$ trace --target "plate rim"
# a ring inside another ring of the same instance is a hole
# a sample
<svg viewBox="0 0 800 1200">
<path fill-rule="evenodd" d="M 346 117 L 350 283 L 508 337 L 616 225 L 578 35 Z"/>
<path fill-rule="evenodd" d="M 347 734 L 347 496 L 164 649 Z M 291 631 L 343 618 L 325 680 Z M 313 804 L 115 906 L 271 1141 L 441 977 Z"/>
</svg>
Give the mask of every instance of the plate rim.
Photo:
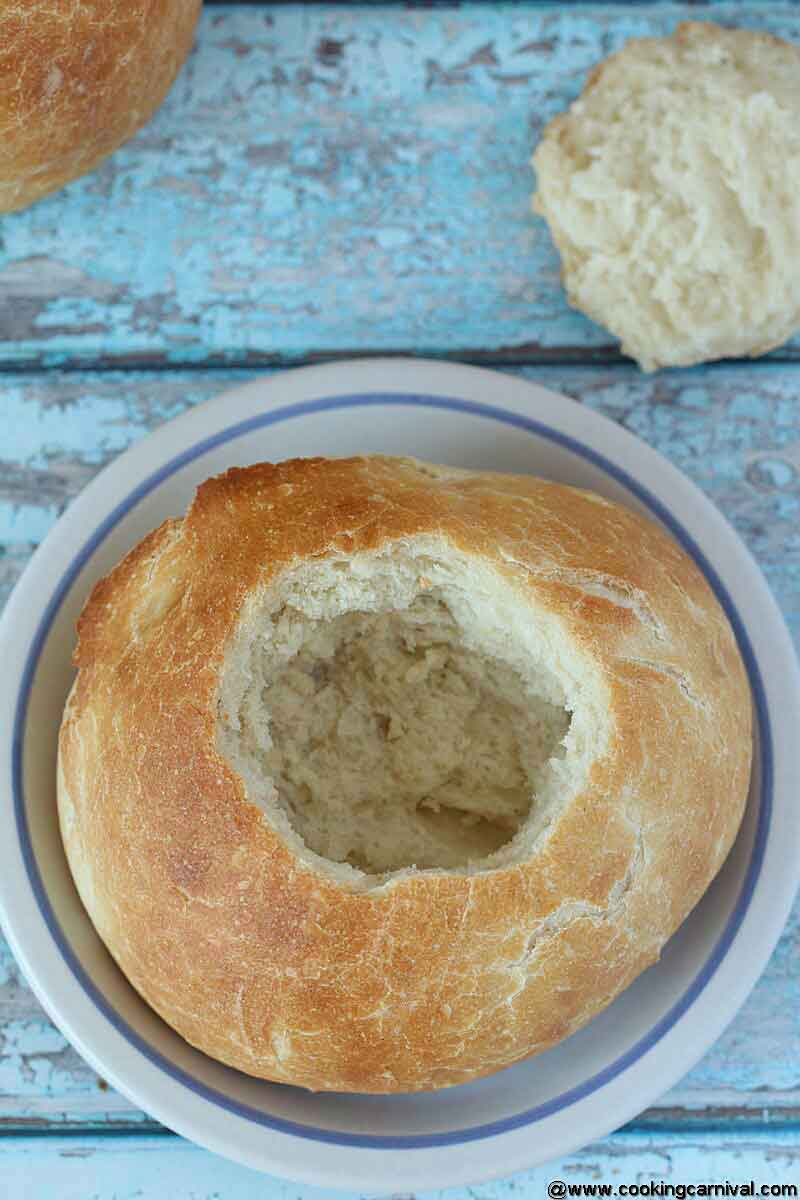
<svg viewBox="0 0 800 1200">
<path fill-rule="evenodd" d="M 140 452 L 153 447 L 153 442 L 168 431 L 181 434 L 192 425 L 201 425 L 204 418 L 216 417 L 221 410 L 212 414 L 210 410 L 224 400 L 229 405 L 237 396 L 241 405 L 251 398 L 258 402 L 259 412 L 243 420 L 230 422 L 211 420 L 216 432 L 191 445 L 178 455 L 170 455 L 134 487 L 123 502 L 114 506 L 97 524 L 74 557 L 66 574 L 62 574 L 55 589 L 48 592 L 47 603 L 28 651 L 30 667 L 28 683 L 32 681 L 37 659 L 61 603 L 83 568 L 119 521 L 145 495 L 157 488 L 163 480 L 193 459 L 199 458 L 212 447 L 246 435 L 254 429 L 297 417 L 313 417 L 314 412 L 361 407 L 382 407 L 386 405 L 416 403 L 422 407 L 469 413 L 521 427 L 528 432 L 558 443 L 591 462 L 645 504 L 649 511 L 665 523 L 699 564 L 733 623 L 747 663 L 762 728 L 762 795 L 756 836 L 740 894 L 722 932 L 705 962 L 682 996 L 656 1024 L 619 1058 L 586 1081 L 544 1104 L 481 1126 L 474 1126 L 455 1132 L 424 1135 L 353 1135 L 306 1126 L 252 1111 L 260 1129 L 265 1125 L 287 1137 L 310 1139 L 318 1144 L 323 1141 L 352 1150 L 426 1150 L 463 1145 L 469 1140 L 501 1138 L 516 1130 L 530 1129 L 531 1125 L 544 1119 L 554 1110 L 570 1109 L 577 1103 L 597 1095 L 616 1077 L 626 1072 L 646 1055 L 653 1046 L 682 1021 L 731 949 L 758 884 L 758 874 L 762 865 L 767 840 L 771 801 L 770 790 L 771 747 L 770 714 L 766 690 L 760 676 L 758 657 L 751 644 L 747 625 L 708 555 L 660 497 L 632 473 L 585 441 L 576 441 L 574 436 L 536 416 L 535 394 L 549 397 L 574 415 L 578 409 L 583 425 L 592 424 L 602 432 L 614 431 L 612 441 L 622 439 L 634 444 L 640 458 L 652 455 L 668 473 L 678 477 L 684 490 L 694 491 L 701 499 L 705 517 L 713 513 L 722 521 L 737 548 L 749 561 L 750 568 L 761 580 L 761 573 L 743 543 L 705 495 L 667 460 L 631 434 L 603 416 L 583 408 L 580 404 L 518 377 L 453 364 L 429 363 L 424 360 L 377 359 L 338 363 L 331 366 L 304 368 L 274 376 L 260 377 L 201 404 L 155 430 L 109 464 L 77 499 L 48 535 L 16 587 L 0 627 L 0 640 L 7 636 L 7 627 L 13 624 L 15 604 L 26 590 L 19 585 L 37 573 L 32 568 L 54 535 L 63 535 L 65 524 L 70 534 L 81 515 L 81 507 L 86 507 L 90 493 L 101 489 L 114 477 L 127 474 L 124 468 L 138 465 L 130 461 Z M 484 385 L 488 378 L 496 386 L 502 381 L 529 402 L 530 413 L 513 412 L 494 402 L 467 400 L 458 394 L 457 377 L 465 378 L 465 372 Z M 151 1047 L 142 1048 L 140 1036 L 128 1027 L 127 1033 L 117 1029 L 135 1045 L 138 1053 L 159 1058 L 157 1069 L 175 1078 L 178 1072 L 174 1065 Z M 442 394 L 432 380 L 421 388 L 411 389 L 407 378 L 399 379 L 399 375 L 430 373 L 434 373 L 448 376 L 447 394 Z M 298 380 L 298 376 L 305 376 L 305 386 L 301 388 L 308 397 L 299 403 L 287 404 L 281 398 L 281 381 Z M 391 384 L 382 383 L 381 389 L 367 388 L 364 381 L 352 378 L 366 372 L 384 369 L 388 363 L 392 367 Z M 218 1094 L 207 1101 L 252 1122 L 254 1117 L 242 1111 L 244 1107 Z M 77 960 L 72 967 L 90 998 L 97 1004 L 86 985 L 96 990 Z M 713 1038 L 701 1038 L 704 1048 L 716 1038 L 736 1011 L 732 1006 L 723 1021 L 717 1022 Z M 116 1026 L 120 1019 L 111 1005 L 101 997 L 101 1012 Z M 49 932 L 61 954 L 72 951 L 62 932 L 60 943 L 48 921 Z M 3 924 L 11 934 L 9 941 L 16 950 L 17 939 L 8 928 L 9 919 L 0 885 L 0 903 L 3 909 Z M 783 621 L 773 601 L 772 619 L 780 628 L 785 639 L 789 640 Z M 310 397 L 315 379 L 319 379 L 327 394 L 315 400 Z M 178 1084 L 212 1092 L 188 1075 L 189 1083 L 177 1079 Z M 763 958 L 765 962 L 782 928 L 785 912 Z M 749 991 L 763 968 L 762 962 L 757 973 L 749 971 L 750 981 L 741 998 Z M 349 379 L 347 386 L 331 391 L 335 378 Z M 143 1106 L 152 1112 L 153 1106 L 148 1096 Z M 788 910 L 796 883 L 789 890 Z M 15 735 L 15 751 L 21 751 L 21 745 Z M 655 1093 L 662 1090 L 664 1081 L 660 1081 Z M 39 884 L 49 906 L 41 878 Z M 641 1101 L 636 1101 L 635 1109 L 641 1108 Z M 109 1074 L 108 1065 L 104 1063 L 102 1068 Z M 124 1084 L 120 1090 L 129 1090 Z M 56 930 L 58 924 L 53 913 Z M 31 886 L 36 890 L 32 877 Z"/>
</svg>

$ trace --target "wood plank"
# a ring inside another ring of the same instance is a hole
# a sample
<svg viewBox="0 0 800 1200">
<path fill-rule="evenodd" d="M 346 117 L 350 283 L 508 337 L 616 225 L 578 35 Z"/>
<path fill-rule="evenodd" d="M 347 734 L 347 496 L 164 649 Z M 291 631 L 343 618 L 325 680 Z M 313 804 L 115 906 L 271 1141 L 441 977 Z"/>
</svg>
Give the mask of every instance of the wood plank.
<svg viewBox="0 0 800 1200">
<path fill-rule="evenodd" d="M 552 367 L 522 369 L 515 372 L 573 396 L 641 436 L 695 480 L 731 519 L 764 569 L 800 645 L 800 429 L 798 410 L 800 371 L 784 364 L 739 364 L 647 377 L 630 367 L 602 368 Z M 155 425 L 227 387 L 251 377 L 252 373 L 237 371 L 104 372 L 55 372 L 32 376 L 9 373 L 0 375 L 0 405 L 7 433 L 0 451 L 0 599 L 6 594 L 28 556 L 69 501 L 105 463 Z"/>
<path fill-rule="evenodd" d="M 798 367 L 741 365 L 644 377 L 632 368 L 529 368 L 515 373 L 566 393 L 626 426 L 672 459 L 724 509 L 765 570 L 800 644 L 800 430 L 797 419 Z M 0 378 L 0 405 L 5 415 L 5 440 L 0 459 L 0 581 L 7 592 L 33 548 L 66 505 L 102 465 L 163 420 L 251 376 L 247 371 L 53 372 L 36 376 L 7 374 Z M 800 1114 L 800 903 L 766 972 L 735 1022 L 690 1074 L 637 1124 L 639 1128 L 708 1128 L 719 1122 L 797 1121 Z M 4 1129 L 141 1125 L 144 1117 L 107 1089 L 47 1022 L 4 945 L 0 947 L 0 1124 Z"/>
<path fill-rule="evenodd" d="M 137 1197 L 169 1196 L 169 1200 L 245 1200 L 345 1200 L 345 1193 L 293 1184 L 240 1167 L 172 1135 L 118 1136 L 101 1137 L 0 1138 L 0 1179 L 10 1196 L 24 1196 L 36 1200 L 86 1200 L 133 1200 Z M 765 1131 L 738 1136 L 727 1133 L 710 1134 L 701 1140 L 669 1135 L 618 1134 L 551 1163 L 498 1182 L 440 1192 L 417 1192 L 417 1200 L 509 1200 L 513 1197 L 545 1198 L 548 1182 L 559 1179 L 570 1185 L 609 1184 L 614 1187 L 659 1183 L 686 1186 L 729 1182 L 779 1188 L 800 1180 L 800 1148 L 795 1134 Z"/>
<path fill-rule="evenodd" d="M 607 334 L 567 307 L 559 282 L 557 260 L 543 223 L 528 214 L 533 179 L 527 163 L 544 122 L 575 96 L 589 68 L 630 36 L 668 32 L 680 18 L 710 15 L 800 40 L 799 7 L 757 2 L 740 4 L 614 5 L 471 4 L 409 8 L 396 5 L 226 5 L 205 10 L 195 52 L 161 112 L 145 131 L 91 175 L 25 212 L 2 218 L 0 256 L 0 360 L 6 363 L 279 363 L 316 353 L 409 349 L 419 353 L 469 354 L 504 362 L 615 356 Z M 799 339 L 781 355 L 800 355 Z"/>
</svg>

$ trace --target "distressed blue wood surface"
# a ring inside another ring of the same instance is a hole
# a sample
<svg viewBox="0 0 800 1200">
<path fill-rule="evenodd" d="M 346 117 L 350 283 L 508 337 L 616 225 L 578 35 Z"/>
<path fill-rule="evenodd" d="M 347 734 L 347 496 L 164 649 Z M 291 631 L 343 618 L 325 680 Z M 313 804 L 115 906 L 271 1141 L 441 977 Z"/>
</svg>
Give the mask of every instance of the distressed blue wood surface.
<svg viewBox="0 0 800 1200">
<path fill-rule="evenodd" d="M 0 1141 L 0 1179 L 6 1183 L 8 1198 L 36 1197 L 45 1200 L 239 1200 L 342 1200 L 342 1192 L 290 1184 L 235 1165 L 172 1137 L 145 1136 L 89 1138 L 14 1138 Z M 777 1186 L 800 1182 L 800 1147 L 793 1135 L 759 1132 L 737 1140 L 719 1132 L 699 1140 L 669 1135 L 619 1134 L 541 1168 L 518 1175 L 514 1179 L 462 1189 L 417 1193 L 419 1200 L 545 1200 L 548 1182 L 559 1179 L 570 1185 L 607 1183 L 615 1187 L 661 1182 L 683 1186 L 729 1182 Z M 391 1177 L 387 1174 L 387 1195 L 391 1189 Z"/>
<path fill-rule="evenodd" d="M 206 9 L 195 52 L 160 114 L 137 138 L 91 175 L 29 210 L 0 220 L 0 362 L 122 361 L 181 362 L 285 360 L 318 352 L 403 348 L 414 352 L 494 355 L 509 360 L 547 351 L 560 358 L 609 346 L 609 336 L 567 306 L 559 285 L 557 260 L 544 224 L 529 214 L 530 157 L 544 122 L 576 95 L 589 68 L 630 36 L 670 31 L 679 19 L 704 15 L 704 5 L 508 5 L 486 3 L 456 7 L 237 5 Z M 795 4 L 712 4 L 713 17 L 800 40 L 800 8 Z"/>
<path fill-rule="evenodd" d="M 744 363 L 645 376 L 632 367 L 530 367 L 513 372 L 574 397 L 628 428 L 662 453 L 694 479 L 735 524 L 767 575 L 800 646 L 800 369 L 784 364 Z M 207 372 L 105 372 L 0 375 L 0 410 L 4 415 L 5 439 L 0 442 L 0 600 L 12 585 L 33 544 L 40 541 L 64 506 L 106 462 L 150 429 L 188 407 L 253 376 L 251 371 L 230 370 Z"/>
</svg>

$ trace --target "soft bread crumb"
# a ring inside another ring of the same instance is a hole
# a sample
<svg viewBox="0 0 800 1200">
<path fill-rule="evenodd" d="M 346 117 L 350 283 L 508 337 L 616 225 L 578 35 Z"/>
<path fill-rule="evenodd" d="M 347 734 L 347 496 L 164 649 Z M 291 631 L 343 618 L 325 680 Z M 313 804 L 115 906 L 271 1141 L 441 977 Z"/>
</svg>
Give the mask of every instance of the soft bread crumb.
<svg viewBox="0 0 800 1200">
<path fill-rule="evenodd" d="M 465 649 L 449 610 L 435 597 L 419 597 L 406 611 L 344 614 L 330 622 L 303 622 L 304 641 L 297 654 L 274 672 L 275 657 L 263 642 L 240 713 L 238 747 L 276 786 L 279 803 L 308 846 L 323 857 L 377 873 L 410 867 L 457 867 L 490 854 L 511 839 L 529 812 L 539 770 L 555 754 L 561 756 L 570 718 L 564 709 L 527 692 L 521 678 L 507 665 Z M 286 626 L 301 619 L 297 611 L 282 610 L 274 626 L 276 641 Z"/>
<path fill-rule="evenodd" d="M 550 122 L 532 160 L 539 180 L 533 209 L 546 218 L 562 258 L 563 278 L 571 303 L 610 330 L 644 369 L 696 363 L 728 356 L 761 354 L 787 340 L 800 326 L 800 48 L 772 37 L 703 23 L 683 23 L 670 38 L 634 40 L 592 72 L 583 94 L 566 113 Z"/>
<path fill-rule="evenodd" d="M 555 628 L 536 628 L 519 608 L 519 599 L 499 578 L 459 560 L 452 551 L 433 557 L 414 544 L 391 558 L 368 555 L 324 561 L 287 576 L 245 614 L 227 656 L 221 684 L 217 738 L 221 752 L 247 785 L 249 797 L 275 826 L 301 839 L 304 849 L 342 880 L 381 883 L 389 873 L 411 869 L 479 870 L 530 852 L 530 839 L 543 829 L 559 795 L 573 792 L 583 775 L 584 756 L 579 752 L 581 719 L 569 738 L 578 689 L 569 672 L 570 651 L 561 661 Z M 590 734 L 592 758 L 607 732 L 604 720 Z"/>
</svg>

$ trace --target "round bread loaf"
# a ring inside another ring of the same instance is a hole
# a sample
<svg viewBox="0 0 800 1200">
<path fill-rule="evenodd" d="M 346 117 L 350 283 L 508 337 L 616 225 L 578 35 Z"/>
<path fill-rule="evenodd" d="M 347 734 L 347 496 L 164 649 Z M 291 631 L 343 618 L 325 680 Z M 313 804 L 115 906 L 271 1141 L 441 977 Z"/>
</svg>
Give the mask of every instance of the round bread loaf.
<svg viewBox="0 0 800 1200">
<path fill-rule="evenodd" d="M 76 676 L 61 730 L 58 791 L 62 836 L 79 893 L 102 939 L 139 993 L 190 1043 L 249 1074 L 317 1089 L 389 1092 L 436 1088 L 468 1081 L 550 1047 L 587 1022 L 650 964 L 708 887 L 733 842 L 745 805 L 751 761 L 751 707 L 745 672 L 729 625 L 699 570 L 658 526 L 594 494 L 531 478 L 461 471 L 410 460 L 370 458 L 310 459 L 234 469 L 203 484 L 184 519 L 165 521 L 96 586 L 80 618 Z"/>
<path fill-rule="evenodd" d="M 562 258 L 563 279 L 571 303 L 611 331 L 644 369 L 696 363 L 728 356 L 762 354 L 786 340 L 800 327 L 800 48 L 767 35 L 719 28 L 713 24 L 685 23 L 671 37 L 633 40 L 592 72 L 582 95 L 567 112 L 550 122 L 533 157 L 538 183 L 533 209 L 545 217 Z"/>
<path fill-rule="evenodd" d="M 88 171 L 135 133 L 160 106 L 190 49 L 202 0 L 24 0 L 18 3 L 0 0 L 0 212 L 22 208 Z"/>
</svg>

